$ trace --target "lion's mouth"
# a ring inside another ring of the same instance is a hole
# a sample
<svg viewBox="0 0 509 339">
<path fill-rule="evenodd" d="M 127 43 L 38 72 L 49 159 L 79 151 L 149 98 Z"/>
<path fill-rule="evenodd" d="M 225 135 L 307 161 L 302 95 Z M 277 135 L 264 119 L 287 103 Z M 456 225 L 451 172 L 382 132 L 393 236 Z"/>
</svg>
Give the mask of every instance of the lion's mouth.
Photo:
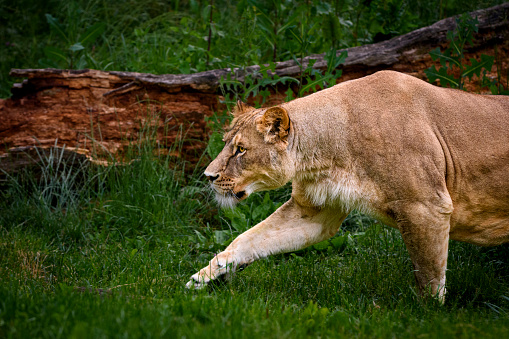
<svg viewBox="0 0 509 339">
<path fill-rule="evenodd" d="M 221 191 L 216 190 L 216 199 L 220 206 L 224 208 L 233 208 L 236 204 L 237 203 L 246 198 L 247 198 L 248 194 L 246 191 L 243 191 L 235 192 L 232 190 L 220 192 Z"/>
<path fill-rule="evenodd" d="M 218 194 L 222 195 L 227 198 L 232 198 L 238 201 L 245 199 L 247 197 L 247 193 L 244 191 L 235 192 L 232 190 L 229 191 L 220 193 Z"/>
<path fill-rule="evenodd" d="M 243 190 L 236 192 L 232 189 L 228 189 L 226 190 L 223 188 L 215 186 L 217 185 L 212 185 L 212 187 L 216 192 L 216 193 L 225 197 L 226 198 L 233 198 L 239 201 L 246 198 L 248 194 L 245 190 Z"/>
<path fill-rule="evenodd" d="M 241 191 L 236 193 L 234 192 L 231 193 L 239 200 L 243 199 L 246 195 L 246 192 L 245 191 Z"/>
</svg>

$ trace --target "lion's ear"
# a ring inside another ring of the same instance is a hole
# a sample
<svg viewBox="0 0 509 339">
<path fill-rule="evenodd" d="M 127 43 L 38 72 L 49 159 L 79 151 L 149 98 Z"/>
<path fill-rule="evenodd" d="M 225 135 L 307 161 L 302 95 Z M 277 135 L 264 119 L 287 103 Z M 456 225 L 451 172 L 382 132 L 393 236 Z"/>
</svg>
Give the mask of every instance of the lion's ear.
<svg viewBox="0 0 509 339">
<path fill-rule="evenodd" d="M 251 111 L 255 109 L 254 108 L 242 102 L 243 101 L 238 100 L 236 104 L 236 105 L 231 113 L 235 118 L 241 115 Z"/>
<path fill-rule="evenodd" d="M 265 141 L 270 143 L 274 143 L 279 140 L 282 141 L 286 141 L 288 134 L 290 126 L 290 120 L 287 112 L 283 107 L 276 106 L 266 110 L 262 117 L 257 120 L 257 129 L 260 133 L 264 134 Z"/>
</svg>

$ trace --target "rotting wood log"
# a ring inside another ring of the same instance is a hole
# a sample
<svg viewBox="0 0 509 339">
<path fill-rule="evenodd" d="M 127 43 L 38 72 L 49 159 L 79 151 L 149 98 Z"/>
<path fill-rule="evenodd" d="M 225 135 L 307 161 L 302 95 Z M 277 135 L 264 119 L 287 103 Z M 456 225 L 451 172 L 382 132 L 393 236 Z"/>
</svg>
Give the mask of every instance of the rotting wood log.
<svg viewBox="0 0 509 339">
<path fill-rule="evenodd" d="M 221 77 L 231 74 L 242 82 L 244 75 L 258 71 L 260 66 L 251 66 L 244 69 L 219 69 L 194 74 L 160 75 L 128 72 L 85 70 L 29 69 L 13 69 L 10 75 L 26 78 L 23 82 L 13 85 L 11 98 L 0 101 L 0 154 L 4 155 L 0 161 L 1 169 L 10 148 L 24 146 L 51 147 L 55 145 L 86 149 L 96 158 L 108 159 L 112 155 L 122 154 L 128 146 L 152 139 L 160 153 L 168 153 L 196 161 L 205 147 L 208 132 L 204 118 L 221 109 L 219 84 Z M 339 82 L 361 77 L 383 69 L 391 69 L 424 78 L 423 70 L 434 64 L 428 53 L 432 49 L 445 44 L 447 31 L 454 29 L 456 25 L 455 18 L 447 18 L 432 25 L 383 42 L 348 49 L 348 58 L 340 67 L 344 73 Z M 473 46 L 469 46 L 466 51 L 467 57 L 478 57 L 481 53 L 494 55 L 494 46 L 498 49 L 499 62 L 504 70 L 509 68 L 509 2 L 502 5 L 470 13 L 478 18 L 479 23 Z M 301 69 L 294 60 L 276 63 L 275 73 L 280 76 L 299 77 Z M 304 68 L 311 59 L 316 59 L 314 68 L 326 69 L 324 54 L 306 56 L 302 61 Z M 268 105 L 280 103 L 285 98 L 284 88 L 269 97 Z"/>
</svg>

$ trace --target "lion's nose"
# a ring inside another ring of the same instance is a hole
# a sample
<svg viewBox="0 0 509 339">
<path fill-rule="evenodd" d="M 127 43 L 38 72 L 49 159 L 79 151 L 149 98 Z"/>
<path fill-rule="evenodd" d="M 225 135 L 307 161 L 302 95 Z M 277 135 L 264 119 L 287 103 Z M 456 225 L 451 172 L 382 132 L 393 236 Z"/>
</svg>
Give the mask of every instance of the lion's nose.
<svg viewBox="0 0 509 339">
<path fill-rule="evenodd" d="M 215 175 L 207 173 L 205 173 L 205 174 L 210 182 L 212 183 L 213 182 L 219 178 L 219 174 Z"/>
</svg>

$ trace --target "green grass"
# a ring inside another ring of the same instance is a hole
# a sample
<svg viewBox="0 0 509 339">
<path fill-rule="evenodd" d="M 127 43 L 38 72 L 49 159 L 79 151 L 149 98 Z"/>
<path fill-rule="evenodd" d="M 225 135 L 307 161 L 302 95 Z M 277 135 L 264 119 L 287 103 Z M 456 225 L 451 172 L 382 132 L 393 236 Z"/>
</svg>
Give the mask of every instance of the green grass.
<svg viewBox="0 0 509 339">
<path fill-rule="evenodd" d="M 203 266 L 227 241 L 217 238 L 218 232 L 239 234 L 232 226 L 235 222 L 230 215 L 216 209 L 201 175 L 179 162 L 169 169 L 171 158 L 151 156 L 150 148 L 139 147 L 134 153 L 139 160 L 128 165 L 97 169 L 76 166 L 53 172 L 49 161 L 43 166 L 41 180 L 18 179 L 0 194 L 0 337 L 12 338 L 43 337 L 79 338 L 88 337 L 196 337 L 219 338 L 258 337 L 262 338 L 345 337 L 506 337 L 509 333 L 509 247 L 482 248 L 451 241 L 447 302 L 443 307 L 433 300 L 421 300 L 416 296 L 411 262 L 398 232 L 355 212 L 346 222 L 337 237 L 350 235 L 346 247 L 308 250 L 272 257 L 255 263 L 233 277 L 230 283 L 212 287 L 204 291 L 188 291 L 184 286 L 190 276 Z M 274 205 L 288 196 L 288 187 L 270 194 L 251 197 L 239 210 L 251 225 L 265 216 L 252 211 L 266 198 Z"/>
</svg>

